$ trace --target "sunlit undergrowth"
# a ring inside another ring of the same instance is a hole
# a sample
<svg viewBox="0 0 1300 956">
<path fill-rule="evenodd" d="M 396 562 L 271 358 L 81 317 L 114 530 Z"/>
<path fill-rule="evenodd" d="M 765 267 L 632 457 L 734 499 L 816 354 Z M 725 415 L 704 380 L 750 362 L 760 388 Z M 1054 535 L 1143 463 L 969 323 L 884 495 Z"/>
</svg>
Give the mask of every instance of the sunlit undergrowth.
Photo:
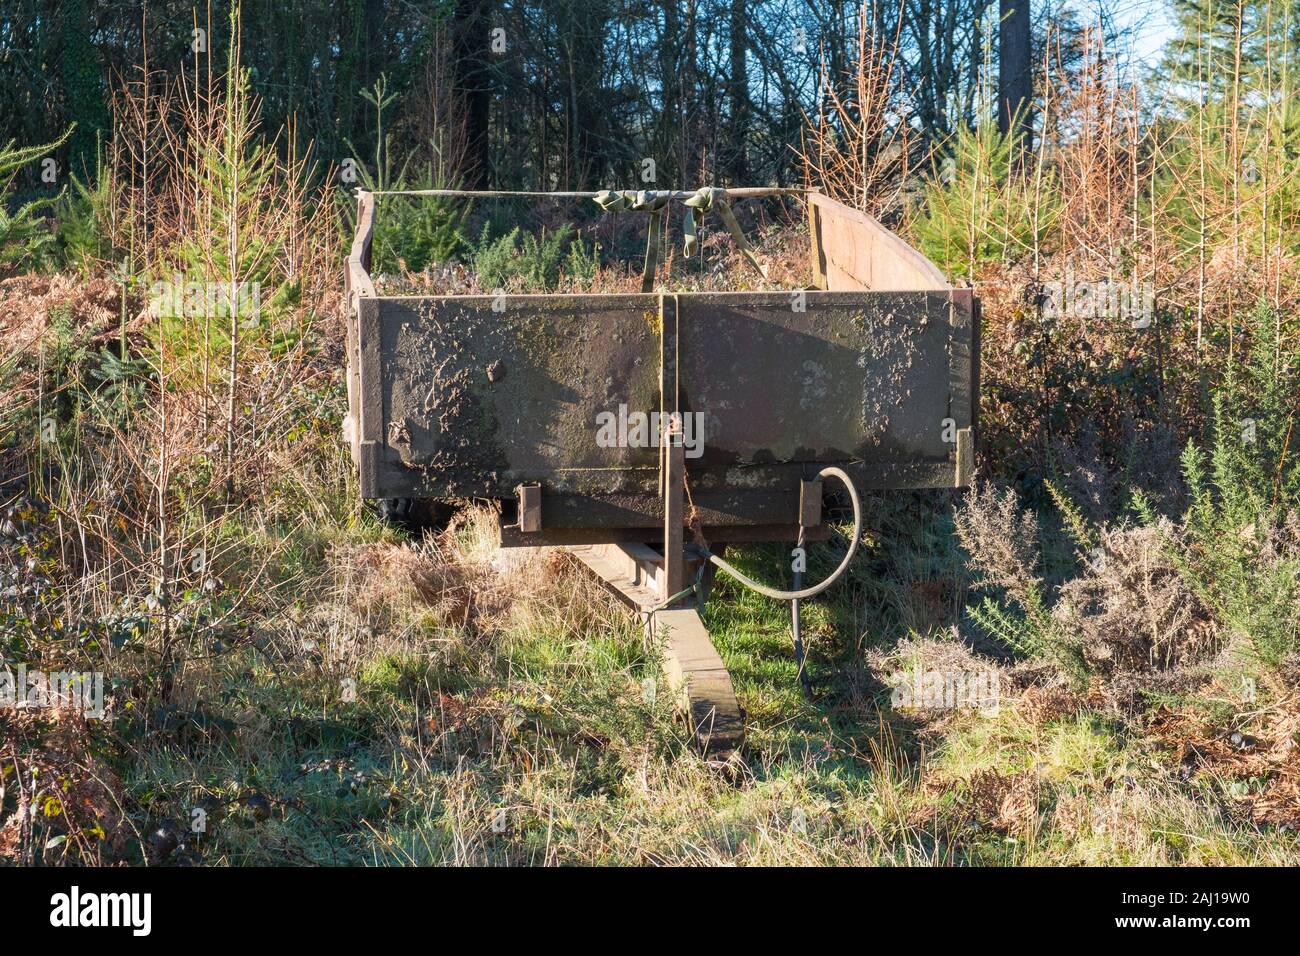
<svg viewBox="0 0 1300 956">
<path fill-rule="evenodd" d="M 1187 606 L 1196 579 L 1177 562 L 1184 534 L 1131 506 L 1129 524 L 1092 524 L 1044 504 L 1039 521 L 1043 639 L 1068 639 L 1084 678 L 1059 667 L 1059 658 L 986 632 L 965 613 L 967 589 L 989 583 L 963 570 L 968 557 L 990 564 L 1025 541 L 1017 522 L 946 493 L 871 496 L 865 545 L 846 583 L 803 609 L 811 692 L 801 690 L 789 641 L 789 609 L 720 578 L 704 617 L 732 674 L 749 722 L 743 767 L 732 776 L 708 768 L 663 694 L 646 694 L 660 667 L 632 618 L 576 564 L 557 553 L 495 552 L 492 514 L 472 509 L 444 536 L 408 540 L 384 528 L 357 504 L 350 463 L 335 430 L 346 399 L 329 353 L 304 361 L 310 372 L 264 407 L 287 426 L 260 433 L 261 461 L 245 473 L 255 498 L 218 505 L 205 490 L 218 472 L 202 452 L 174 460 L 168 586 L 157 588 L 156 487 L 146 480 L 156 432 L 146 377 L 132 393 L 94 375 L 96 348 L 54 323 L 43 347 L 72 358 L 41 376 L 38 348 L 14 366 L 12 433 L 33 460 L 49 461 L 46 486 L 23 479 L 0 544 L 8 596 L 3 630 L 5 662 L 104 670 L 109 678 L 107 719 L 79 723 L 6 712 L 5 731 L 20 756 L 9 759 L 0 847 L 9 857 L 47 863 L 815 863 L 922 864 L 1295 862 L 1296 794 L 1288 789 L 1299 723 L 1289 664 L 1264 661 L 1209 600 Z M 998 674 L 1000 700 L 992 712 L 894 707 L 892 687 L 914 669 Z M 765 581 L 788 583 L 788 551 L 777 545 L 738 550 L 739 566 Z M 811 550 L 811 577 L 833 568 L 844 543 L 837 536 Z M 963 555 L 952 530 L 982 519 L 989 544 Z M 42 808 L 28 834 L 14 824 L 23 791 Z M 54 443 L 38 446 L 38 412 L 54 414 Z M 117 316 L 103 306 L 103 327 L 115 335 Z"/>
</svg>

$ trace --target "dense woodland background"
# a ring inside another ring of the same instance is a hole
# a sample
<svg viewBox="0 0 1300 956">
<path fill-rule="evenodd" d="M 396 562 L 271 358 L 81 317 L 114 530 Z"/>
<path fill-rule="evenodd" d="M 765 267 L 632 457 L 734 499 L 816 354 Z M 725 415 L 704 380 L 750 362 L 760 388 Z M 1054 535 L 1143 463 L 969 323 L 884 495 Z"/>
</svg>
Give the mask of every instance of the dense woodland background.
<svg viewBox="0 0 1300 956">
<path fill-rule="evenodd" d="M 737 0 L 540 2 L 353 0 L 337 3 L 252 1 L 243 3 L 243 54 L 269 130 L 292 123 L 295 146 L 326 164 L 375 155 L 376 107 L 359 96 L 384 75 L 392 101 L 387 111 L 396 153 L 466 186 L 577 190 L 639 180 L 642 158 L 656 159 L 660 185 L 792 183 L 804 179 L 797 154 L 806 124 L 833 95 L 853 103 L 860 17 L 868 22 L 867 44 L 898 51 L 890 98 L 907 96 L 918 146 L 932 146 L 981 116 L 982 67 L 1006 60 L 1005 92 L 1011 103 L 1023 101 L 1031 74 L 1040 73 L 1049 37 L 1058 68 L 1077 69 L 1083 12 L 1094 23 L 1097 8 L 1038 3 L 1031 19 L 1028 6 L 985 0 L 880 0 L 864 6 L 853 0 Z M 213 4 L 8 0 L 0 33 L 0 141 L 47 142 L 75 122 L 78 129 L 63 151 L 72 170 L 93 169 L 95 142 L 109 131 L 113 92 L 123 84 L 202 70 L 194 46 L 208 44 L 218 64 L 226 59 L 230 4 Z"/>
</svg>

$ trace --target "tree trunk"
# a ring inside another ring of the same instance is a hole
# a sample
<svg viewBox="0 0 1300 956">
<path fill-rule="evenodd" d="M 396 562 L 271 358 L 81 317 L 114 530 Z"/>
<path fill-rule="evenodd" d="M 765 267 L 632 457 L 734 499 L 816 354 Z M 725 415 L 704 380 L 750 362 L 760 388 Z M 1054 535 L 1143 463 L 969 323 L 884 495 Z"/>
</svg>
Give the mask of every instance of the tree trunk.
<svg viewBox="0 0 1300 956">
<path fill-rule="evenodd" d="M 92 28 L 84 0 L 66 0 L 64 8 L 61 74 L 67 97 L 70 117 L 77 124 L 69 144 L 69 170 L 86 180 L 97 173 L 97 135 L 108 129 L 109 124 L 99 71 L 90 37 Z"/>
<path fill-rule="evenodd" d="M 728 170 L 732 186 L 746 186 L 747 170 L 745 138 L 749 120 L 750 107 L 747 65 L 748 42 L 747 29 L 747 13 L 745 0 L 730 0 L 730 73 L 728 91 L 731 110 L 728 149 L 730 153 Z"/>
<path fill-rule="evenodd" d="M 491 99 L 490 63 L 492 35 L 492 0 L 456 0 L 454 15 L 455 78 L 454 91 L 464 112 L 465 140 L 465 154 L 461 177 L 466 188 L 477 189 L 487 188 L 489 180 L 489 115 Z"/>
<path fill-rule="evenodd" d="M 604 43 L 609 21 L 608 5 L 603 0 L 581 6 L 566 7 L 557 22 L 565 39 L 561 46 L 565 62 L 567 93 L 565 98 L 566 122 L 569 134 L 571 165 L 567 188 L 589 189 L 604 181 L 608 168 L 604 78 L 605 74 Z"/>
<path fill-rule="evenodd" d="M 1015 130 L 1023 135 L 1016 153 L 1021 156 L 1031 147 L 1032 127 L 1031 103 L 1032 89 L 1029 0 L 999 0 L 999 70 L 998 129 L 1005 135 Z"/>
<path fill-rule="evenodd" d="M 360 33 L 362 40 L 359 86 L 364 89 L 371 87 L 383 71 L 383 65 L 388 62 L 387 49 L 387 33 L 385 29 L 385 17 L 384 0 L 365 0 L 362 4 L 362 20 Z"/>
<path fill-rule="evenodd" d="M 682 82 L 677 70 L 681 33 L 679 0 L 662 0 L 664 18 L 662 35 L 658 50 L 659 77 L 662 88 L 661 114 L 657 139 L 656 183 L 640 183 L 644 188 L 681 181 L 685 158 L 678 151 L 682 145 L 681 114 Z"/>
</svg>

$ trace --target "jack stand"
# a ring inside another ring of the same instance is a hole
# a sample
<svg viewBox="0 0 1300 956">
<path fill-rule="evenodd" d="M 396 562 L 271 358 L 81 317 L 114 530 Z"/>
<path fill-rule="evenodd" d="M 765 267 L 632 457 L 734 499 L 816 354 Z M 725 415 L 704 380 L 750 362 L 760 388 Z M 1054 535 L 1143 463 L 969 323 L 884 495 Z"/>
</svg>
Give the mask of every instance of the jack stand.
<svg viewBox="0 0 1300 956">
<path fill-rule="evenodd" d="M 800 683 L 806 696 L 811 697 L 811 686 L 806 670 L 806 653 L 802 638 L 800 610 L 800 600 L 796 598 L 791 600 L 791 619 L 792 639 Z M 797 562 L 793 574 L 793 582 L 792 589 L 796 591 L 801 589 L 803 575 Z M 804 528 L 801 524 L 795 548 L 801 551 L 805 548 Z"/>
</svg>

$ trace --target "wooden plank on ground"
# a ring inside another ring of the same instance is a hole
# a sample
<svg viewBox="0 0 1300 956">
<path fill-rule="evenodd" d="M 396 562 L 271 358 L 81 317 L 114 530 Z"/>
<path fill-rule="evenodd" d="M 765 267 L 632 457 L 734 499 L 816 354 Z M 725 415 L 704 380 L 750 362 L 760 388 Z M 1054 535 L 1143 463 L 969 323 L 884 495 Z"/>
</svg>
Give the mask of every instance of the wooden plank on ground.
<svg viewBox="0 0 1300 956">
<path fill-rule="evenodd" d="M 643 545 L 602 545 L 571 545 L 565 549 L 590 569 L 610 589 L 636 611 L 644 612 L 655 606 L 660 600 L 656 586 L 655 559 L 662 560 L 653 550 Z"/>
<path fill-rule="evenodd" d="M 696 609 L 690 607 L 661 610 L 649 615 L 647 629 L 652 640 L 662 641 L 665 675 L 670 688 L 682 704 L 698 742 L 709 758 L 727 762 L 743 743 L 744 719 L 731 678 Z"/>
<path fill-rule="evenodd" d="M 645 545 L 596 545 L 565 548 L 641 616 L 648 640 L 663 650 L 664 678 L 675 701 L 686 716 L 699 746 L 712 762 L 728 763 L 742 744 L 744 732 L 743 714 L 729 674 L 694 605 L 655 610 L 662 599 L 656 585 L 662 556 Z"/>
</svg>

